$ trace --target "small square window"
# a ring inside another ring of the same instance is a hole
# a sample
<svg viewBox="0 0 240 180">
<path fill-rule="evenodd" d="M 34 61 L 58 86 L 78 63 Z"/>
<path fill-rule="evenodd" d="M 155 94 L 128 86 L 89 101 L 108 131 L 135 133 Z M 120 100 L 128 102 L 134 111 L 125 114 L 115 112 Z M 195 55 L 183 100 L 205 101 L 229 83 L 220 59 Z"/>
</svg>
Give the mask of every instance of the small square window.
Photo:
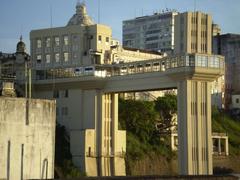
<svg viewBox="0 0 240 180">
<path fill-rule="evenodd" d="M 55 56 L 55 61 L 57 64 L 60 60 L 60 56 L 59 53 L 56 53 Z"/>
<path fill-rule="evenodd" d="M 68 90 L 65 90 L 64 96 L 66 99 L 69 95 L 69 94 Z"/>
<path fill-rule="evenodd" d="M 64 60 L 66 63 L 69 59 L 69 53 L 64 53 Z"/>
<path fill-rule="evenodd" d="M 100 34 L 98 37 L 98 41 L 102 42 L 100 41 L 102 41 L 102 36 Z"/>
<path fill-rule="evenodd" d="M 42 57 L 41 55 L 37 55 L 37 63 L 41 63 Z"/>
<path fill-rule="evenodd" d="M 239 102 L 239 98 L 237 98 L 236 101 L 237 105 Z"/>
<path fill-rule="evenodd" d="M 51 40 L 48 36 L 48 38 L 46 38 L 46 47 L 50 47 L 51 45 Z"/>
<path fill-rule="evenodd" d="M 55 37 L 55 46 L 59 46 L 60 44 L 60 38 L 59 37 Z"/>
<path fill-rule="evenodd" d="M 106 37 L 106 42 L 109 43 L 109 37 Z"/>
<path fill-rule="evenodd" d="M 53 98 L 59 98 L 59 91 L 58 90 L 54 90 L 53 94 Z"/>
<path fill-rule="evenodd" d="M 50 54 L 47 54 L 46 57 L 46 63 L 50 63 L 51 59 Z"/>
<path fill-rule="evenodd" d="M 69 43 L 69 39 L 67 35 L 65 36 L 64 37 L 64 45 L 68 45 Z"/>
<path fill-rule="evenodd" d="M 68 107 L 62 107 L 62 116 L 67 116 L 68 114 Z"/>
<path fill-rule="evenodd" d="M 77 59 L 78 56 L 77 53 L 74 52 L 73 55 L 73 59 Z"/>
<path fill-rule="evenodd" d="M 42 46 L 42 42 L 39 38 L 37 41 L 37 48 L 41 48 Z"/>
</svg>

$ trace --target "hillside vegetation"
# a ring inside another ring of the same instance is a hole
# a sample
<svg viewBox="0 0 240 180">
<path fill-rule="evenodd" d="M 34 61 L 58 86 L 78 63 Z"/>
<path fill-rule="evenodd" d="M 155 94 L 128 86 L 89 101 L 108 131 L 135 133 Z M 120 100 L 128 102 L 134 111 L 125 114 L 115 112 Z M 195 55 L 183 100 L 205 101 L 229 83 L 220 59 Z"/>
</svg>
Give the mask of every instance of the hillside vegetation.
<svg viewBox="0 0 240 180">
<path fill-rule="evenodd" d="M 212 108 L 212 131 L 214 132 L 218 132 L 227 133 L 227 134 L 229 138 L 229 147 L 230 155 L 234 156 L 235 155 L 240 155 L 240 121 L 235 120 L 228 115 L 227 113 L 223 112 L 219 112 L 216 108 Z"/>
<path fill-rule="evenodd" d="M 136 100 L 119 100 L 119 127 L 127 131 L 127 142 L 126 165 L 127 175 L 142 175 L 142 170 L 146 174 L 173 174 L 177 173 L 177 154 L 171 151 L 170 146 L 170 140 L 168 135 L 161 134 L 154 124 L 161 122 L 164 125 L 161 127 L 168 127 L 169 123 L 168 119 L 171 119 L 171 114 L 176 113 L 177 103 L 177 97 L 174 95 L 168 95 L 165 97 L 159 98 L 154 102 L 149 102 Z M 230 158 L 234 156 L 240 159 L 240 122 L 233 119 L 230 116 L 223 112 L 219 112 L 216 108 L 213 108 L 212 113 L 212 128 L 213 132 L 226 133 L 229 137 L 229 142 Z M 151 169 L 155 166 L 151 163 L 157 163 L 156 166 L 159 166 L 161 170 L 152 172 Z"/>
</svg>

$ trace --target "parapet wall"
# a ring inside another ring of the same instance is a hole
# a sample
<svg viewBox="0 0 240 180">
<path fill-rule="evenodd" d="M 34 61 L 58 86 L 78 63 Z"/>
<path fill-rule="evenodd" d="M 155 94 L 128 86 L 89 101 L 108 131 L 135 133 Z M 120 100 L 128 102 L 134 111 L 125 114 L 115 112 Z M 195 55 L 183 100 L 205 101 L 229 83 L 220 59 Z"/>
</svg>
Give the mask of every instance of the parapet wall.
<svg viewBox="0 0 240 180">
<path fill-rule="evenodd" d="M 55 134 L 56 112 L 56 105 L 55 101 L 35 99 L 15 98 L 10 98 L 0 97 L 0 173 L 0 179 L 10 179 L 12 180 L 29 179 L 54 178 L 54 165 L 55 143 Z"/>
</svg>

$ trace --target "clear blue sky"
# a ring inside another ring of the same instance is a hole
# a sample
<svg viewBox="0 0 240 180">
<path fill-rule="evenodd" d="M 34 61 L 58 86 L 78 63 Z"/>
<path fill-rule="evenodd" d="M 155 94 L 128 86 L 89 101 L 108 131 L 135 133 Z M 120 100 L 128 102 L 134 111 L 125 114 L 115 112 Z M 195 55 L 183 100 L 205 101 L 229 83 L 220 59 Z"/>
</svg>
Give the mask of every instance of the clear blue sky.
<svg viewBox="0 0 240 180">
<path fill-rule="evenodd" d="M 50 27 L 50 7 L 52 6 L 53 27 L 65 26 L 70 18 L 75 12 L 75 7 L 77 0 L 0 0 L 0 51 L 5 52 L 15 52 L 15 48 L 19 38 L 20 34 L 22 34 L 25 42 L 26 42 L 29 50 L 29 32 L 34 29 L 46 28 Z M 100 23 L 111 26 L 113 31 L 113 36 L 121 41 L 122 31 L 122 21 L 128 19 L 134 18 L 135 16 L 148 15 L 152 14 L 152 13 L 166 8 L 175 9 L 181 12 L 194 10 L 194 0 L 100 0 Z M 196 9 L 202 11 L 209 13 L 213 16 L 214 22 L 220 25 L 223 33 L 240 33 L 240 0 L 196 0 Z M 99 0 L 85 0 L 89 15 L 98 23 L 98 6 Z"/>
</svg>

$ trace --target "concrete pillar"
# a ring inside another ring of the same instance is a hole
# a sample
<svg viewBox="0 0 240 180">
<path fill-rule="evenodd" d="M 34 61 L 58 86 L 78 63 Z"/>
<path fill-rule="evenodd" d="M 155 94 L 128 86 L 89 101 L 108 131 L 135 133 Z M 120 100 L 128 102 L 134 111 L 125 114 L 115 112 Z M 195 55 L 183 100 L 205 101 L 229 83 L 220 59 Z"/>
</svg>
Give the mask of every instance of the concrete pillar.
<svg viewBox="0 0 240 180">
<path fill-rule="evenodd" d="M 189 80 L 183 80 L 178 83 L 178 146 L 179 152 L 178 156 L 179 160 L 179 173 L 183 175 L 191 175 L 212 174 L 212 158 L 211 121 L 211 109 L 210 84 L 209 82 Z"/>
<path fill-rule="evenodd" d="M 218 154 L 221 155 L 221 137 L 219 137 L 218 140 Z"/>
<path fill-rule="evenodd" d="M 101 131 L 101 165 L 101 169 L 100 176 L 115 176 L 126 175 L 125 170 L 125 163 L 124 158 L 121 154 L 121 149 L 118 147 L 125 147 L 126 141 L 126 136 L 123 131 L 123 135 L 118 129 L 118 94 L 114 94 L 112 93 L 110 94 L 102 94 L 102 117 L 101 122 L 102 126 Z M 125 148 L 124 151 L 126 151 Z"/>
<path fill-rule="evenodd" d="M 227 157 L 229 154 L 229 150 L 228 141 L 228 137 L 226 137 L 225 140 L 225 151 Z"/>
<path fill-rule="evenodd" d="M 126 175 L 125 170 L 125 165 L 124 156 L 121 156 L 122 152 L 126 152 L 126 131 L 118 131 L 118 94 L 109 93 L 105 94 L 99 90 L 82 90 L 80 98 L 81 106 L 79 110 L 80 120 L 75 122 L 75 127 L 72 127 L 70 141 L 71 139 L 71 150 L 73 157 L 74 164 L 78 166 L 81 170 L 86 172 L 88 176 L 115 176 Z"/>
</svg>

